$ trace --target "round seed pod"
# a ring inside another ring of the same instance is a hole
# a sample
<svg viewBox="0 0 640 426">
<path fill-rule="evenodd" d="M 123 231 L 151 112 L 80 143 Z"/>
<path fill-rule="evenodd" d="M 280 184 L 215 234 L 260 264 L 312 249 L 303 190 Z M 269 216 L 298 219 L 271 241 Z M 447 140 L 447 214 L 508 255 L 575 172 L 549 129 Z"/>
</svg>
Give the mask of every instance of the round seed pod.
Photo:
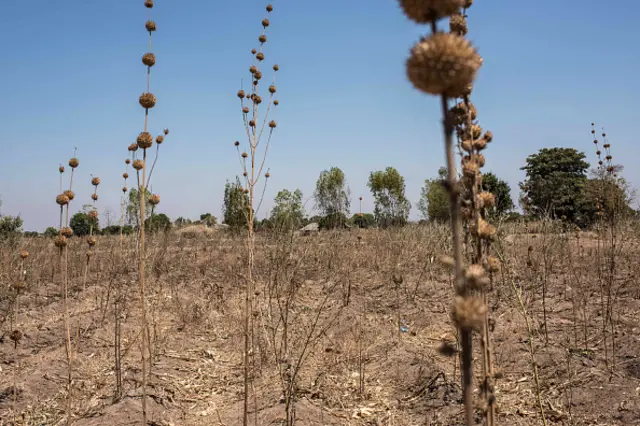
<svg viewBox="0 0 640 426">
<path fill-rule="evenodd" d="M 265 56 L 262 52 L 260 52 L 256 54 L 256 59 L 258 59 L 260 61 L 264 60 Z M 261 77 L 263 75 L 259 72 L 258 72 L 254 74 L 254 76 L 260 74 Z M 260 79 L 257 76 L 256 77 L 256 79 Z"/>
<path fill-rule="evenodd" d="M 473 234 L 480 238 L 488 240 L 492 240 L 496 233 L 496 228 L 484 220 L 485 219 L 480 218 L 477 226 L 473 225 L 472 230 Z"/>
<path fill-rule="evenodd" d="M 153 206 L 159 204 L 160 200 L 160 196 L 156 194 L 154 194 L 149 197 L 149 204 Z"/>
<path fill-rule="evenodd" d="M 73 234 L 73 232 L 72 228 L 68 227 L 63 227 L 61 230 L 61 235 L 67 238 L 70 238 Z"/>
<path fill-rule="evenodd" d="M 144 161 L 139 159 L 135 159 L 137 160 L 134 160 L 132 167 L 136 170 L 138 171 L 144 168 Z"/>
<path fill-rule="evenodd" d="M 362 195 L 361 197 L 360 195 L 359 200 L 362 201 L 363 199 Z"/>
<path fill-rule="evenodd" d="M 20 257 L 21 259 L 25 259 L 29 257 L 29 253 L 28 251 L 23 249 L 23 250 L 20 251 Z"/>
<path fill-rule="evenodd" d="M 255 55 L 257 51 L 254 47 L 251 51 L 252 54 Z"/>
<path fill-rule="evenodd" d="M 167 128 L 166 127 L 163 131 L 163 132 L 166 137 L 169 133 L 169 129 Z"/>
<path fill-rule="evenodd" d="M 70 201 L 68 196 L 63 193 L 64 194 L 59 194 L 56 198 L 56 203 L 61 206 L 67 205 L 69 202 Z"/>
<path fill-rule="evenodd" d="M 244 177 L 247 177 L 248 176 L 248 172 L 246 171 L 244 171 L 243 174 Z"/>
<path fill-rule="evenodd" d="M 154 53 L 148 52 L 150 53 L 145 53 L 142 57 L 142 61 L 144 65 L 150 67 L 154 66 L 156 62 L 156 58 Z"/>
<path fill-rule="evenodd" d="M 467 9 L 471 7 L 473 3 L 473 0 L 464 0 L 464 5 L 463 5 L 465 9 Z"/>
<path fill-rule="evenodd" d="M 249 70 L 251 74 L 255 74 L 258 71 L 256 66 L 252 65 L 249 69 Z"/>
<path fill-rule="evenodd" d="M 278 71 L 279 69 L 279 67 L 276 63 L 274 66 L 273 64 L 273 69 L 274 71 Z"/>
<path fill-rule="evenodd" d="M 20 331 L 16 329 L 11 332 L 9 338 L 14 342 L 15 346 L 21 341 L 23 337 L 23 333 Z"/>
<path fill-rule="evenodd" d="M 486 275 L 486 271 L 481 265 L 473 264 L 468 266 L 465 272 L 465 284 L 468 289 L 473 290 L 481 290 L 486 288 L 489 286 L 490 282 L 489 278 Z"/>
<path fill-rule="evenodd" d="M 123 177 L 124 179 L 128 179 L 129 175 L 126 171 L 124 174 L 123 172 Z"/>
<path fill-rule="evenodd" d="M 87 242 L 90 248 L 96 245 L 97 241 L 97 239 L 95 237 L 91 236 L 87 238 Z"/>
<path fill-rule="evenodd" d="M 79 160 L 76 158 L 74 157 L 70 159 L 68 165 L 73 169 L 77 168 L 79 165 Z"/>
<path fill-rule="evenodd" d="M 483 266 L 487 272 L 491 272 L 494 273 L 499 271 L 500 269 L 501 263 L 499 259 L 497 257 L 493 256 L 488 256 L 490 257 L 486 257 L 483 261 Z"/>
<path fill-rule="evenodd" d="M 475 161 L 481 169 L 486 163 L 486 159 L 484 155 L 480 153 L 478 154 L 474 154 L 474 157 Z"/>
<path fill-rule="evenodd" d="M 247 152 L 244 152 L 241 154 L 242 158 L 247 158 L 248 156 Z"/>
<path fill-rule="evenodd" d="M 272 128 L 272 129 L 277 127 L 277 123 L 273 120 L 272 119 L 269 123 L 269 127 Z"/>
<path fill-rule="evenodd" d="M 154 107 L 156 103 L 156 97 L 151 93 L 144 93 L 139 97 L 139 102 L 142 107 L 146 109 L 149 109 Z"/>
<path fill-rule="evenodd" d="M 244 114 L 248 114 L 250 111 L 251 110 L 247 107 L 243 107 L 242 111 Z"/>
<path fill-rule="evenodd" d="M 436 33 L 416 44 L 413 48 L 410 56 L 406 63 L 407 76 L 415 88 L 429 94 L 438 95 L 444 94 L 449 97 L 461 97 L 473 81 L 482 63 L 482 59 L 468 41 L 460 36 L 448 33 Z"/>
<path fill-rule="evenodd" d="M 269 13 L 273 11 L 273 6 L 270 4 L 269 3 L 266 7 L 267 12 L 269 12 Z"/>
<path fill-rule="evenodd" d="M 240 142 L 239 141 L 235 141 L 234 144 L 234 146 L 238 147 L 240 144 Z"/>
<path fill-rule="evenodd" d="M 100 183 L 101 182 L 99 177 L 93 177 L 91 181 L 91 184 L 95 186 L 98 186 Z"/>
<path fill-rule="evenodd" d="M 253 75 L 255 79 L 256 80 L 260 80 L 262 77 L 263 76 L 261 72 L 260 71 L 256 71 Z"/>
<path fill-rule="evenodd" d="M 462 167 L 463 173 L 466 177 L 473 178 L 477 175 L 479 171 L 479 167 L 477 163 L 474 161 L 463 161 L 463 163 Z"/>
<path fill-rule="evenodd" d="M 256 125 L 255 120 L 250 120 L 249 122 L 249 126 L 251 127 L 255 127 Z"/>
<path fill-rule="evenodd" d="M 97 219 L 98 217 L 98 211 L 96 210 L 92 210 L 88 213 L 88 217 L 92 219 Z"/>
<path fill-rule="evenodd" d="M 483 130 L 479 125 L 475 125 L 475 124 L 471 126 L 471 135 L 473 139 L 477 139 L 481 137 Z"/>
<path fill-rule="evenodd" d="M 260 96 L 256 95 L 255 97 L 254 95 L 253 102 L 256 104 L 260 104 L 262 102 L 262 98 Z"/>
<path fill-rule="evenodd" d="M 480 192 L 477 196 L 478 198 L 478 202 L 481 208 L 489 208 L 495 206 L 496 200 L 496 198 L 494 194 L 490 192 L 484 191 Z"/>
<path fill-rule="evenodd" d="M 455 300 L 452 309 L 451 317 L 458 328 L 469 330 L 481 330 L 484 324 L 484 314 L 486 313 L 487 309 L 486 305 L 480 297 L 462 297 L 458 296 Z"/>
<path fill-rule="evenodd" d="M 273 103 L 276 107 L 277 106 L 279 105 L 279 101 L 278 100 L 274 100 Z"/>
<path fill-rule="evenodd" d="M 151 32 L 156 31 L 156 23 L 153 21 L 152 20 L 148 20 L 145 24 L 145 28 L 151 33 Z"/>
<path fill-rule="evenodd" d="M 93 193 L 92 195 L 91 193 L 91 198 L 93 201 L 97 201 L 98 199 L 99 198 L 97 193 Z"/>
<path fill-rule="evenodd" d="M 462 36 L 466 35 L 468 31 L 467 23 L 465 17 L 459 13 L 451 16 L 449 26 L 451 32 Z"/>
<path fill-rule="evenodd" d="M 249 189 L 245 188 L 244 191 L 245 194 L 248 194 L 249 193 Z"/>
<path fill-rule="evenodd" d="M 148 132 L 142 132 L 138 135 L 137 140 L 137 144 L 140 148 L 145 149 L 150 148 L 153 144 L 153 136 Z"/>
<path fill-rule="evenodd" d="M 63 235 L 58 235 L 54 240 L 54 245 L 57 247 L 62 248 L 66 246 L 67 244 L 67 238 Z"/>
<path fill-rule="evenodd" d="M 122 192 L 125 193 L 127 192 L 127 187 L 125 186 L 123 187 L 122 188 Z"/>
<path fill-rule="evenodd" d="M 268 172 L 266 173 L 265 174 L 265 178 L 267 178 L 267 179 L 271 177 L 269 176 L 271 176 L 269 172 Z"/>
<path fill-rule="evenodd" d="M 262 26 L 265 28 L 269 26 L 270 25 L 270 21 L 266 18 L 262 20 Z"/>
<path fill-rule="evenodd" d="M 63 165 L 60 165 L 58 171 L 59 169 L 59 173 L 64 173 L 65 169 Z"/>
<path fill-rule="evenodd" d="M 75 193 L 73 191 L 69 190 L 65 190 L 64 193 L 69 199 L 70 201 L 74 199 L 75 197 Z"/>
<path fill-rule="evenodd" d="M 478 151 L 480 151 L 486 148 L 487 142 L 487 140 L 483 138 L 481 139 L 477 139 L 473 141 L 473 148 L 477 150 Z"/>
<path fill-rule="evenodd" d="M 399 0 L 400 5 L 408 18 L 418 23 L 430 23 L 440 18 L 450 16 L 459 12 L 463 5 L 463 0 Z"/>
<path fill-rule="evenodd" d="M 258 39 L 260 43 L 264 43 L 268 40 L 267 39 L 266 35 L 262 34 L 261 34 Z"/>
<path fill-rule="evenodd" d="M 242 99 L 243 98 L 245 97 L 245 92 L 243 90 L 239 90 L 237 93 L 238 98 Z"/>
<path fill-rule="evenodd" d="M 139 147 L 138 146 L 136 143 L 133 143 L 128 146 L 128 150 L 131 152 L 133 152 L 137 151 Z"/>
<path fill-rule="evenodd" d="M 156 143 L 158 144 L 162 144 L 164 140 L 164 136 L 162 135 L 158 135 L 156 138 Z"/>
<path fill-rule="evenodd" d="M 146 0 L 144 3 L 144 5 L 148 8 L 153 8 L 154 4 L 153 0 Z"/>
<path fill-rule="evenodd" d="M 469 153 L 472 152 L 473 148 L 474 148 L 473 143 L 469 140 L 464 140 L 461 144 L 461 146 L 464 151 Z"/>
<path fill-rule="evenodd" d="M 270 85 L 268 91 L 272 94 L 276 93 L 276 86 L 274 85 Z"/>
<path fill-rule="evenodd" d="M 486 131 L 484 134 L 483 139 L 488 143 L 492 142 L 493 138 L 493 133 L 490 131 Z"/>
</svg>

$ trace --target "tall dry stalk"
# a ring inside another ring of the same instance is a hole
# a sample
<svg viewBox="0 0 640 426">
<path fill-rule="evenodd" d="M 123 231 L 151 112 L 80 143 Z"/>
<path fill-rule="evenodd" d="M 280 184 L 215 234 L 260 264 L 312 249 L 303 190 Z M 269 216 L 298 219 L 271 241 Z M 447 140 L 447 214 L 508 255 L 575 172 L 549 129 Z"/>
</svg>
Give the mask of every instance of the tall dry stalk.
<svg viewBox="0 0 640 426">
<path fill-rule="evenodd" d="M 260 91 L 263 74 L 261 67 L 265 58 L 263 50 L 267 39 L 266 32 L 270 24 L 269 15 L 274 8 L 270 4 L 266 6 L 267 15 L 262 21 L 263 30 L 258 38 L 259 44 L 259 49 L 252 49 L 253 62 L 249 70 L 251 74 L 251 88 L 246 92 L 242 88 L 236 93 L 240 101 L 242 114 L 249 150 L 240 153 L 239 141 L 235 142 L 243 172 L 245 183 L 244 193 L 249 196 L 247 212 L 247 265 L 245 295 L 243 363 L 244 367 L 243 378 L 244 382 L 243 407 L 243 426 L 248 426 L 250 371 L 250 362 L 249 358 L 252 332 L 251 327 L 251 314 L 253 310 L 253 303 L 255 244 L 254 228 L 255 214 L 254 210 L 256 187 L 262 175 L 273 133 L 277 125 L 275 120 L 268 121 L 272 106 L 277 106 L 279 102 L 274 97 L 276 91 L 275 76 L 279 68 L 277 64 L 273 65 L 273 79 L 271 84 L 268 88 L 269 97 L 265 113 L 261 117 L 259 105 L 263 102 Z M 268 127 L 267 140 L 262 153 L 258 151 L 266 127 Z M 268 171 L 264 176 L 266 181 L 270 175 Z"/>
<path fill-rule="evenodd" d="M 88 212 L 89 223 L 90 225 L 89 235 L 87 239 L 88 249 L 86 256 L 86 262 L 83 275 L 83 291 L 86 290 L 87 277 L 90 261 L 92 257 L 93 253 L 93 248 L 96 244 L 97 240 L 93 235 L 94 227 L 94 223 L 97 223 L 98 215 L 98 211 L 96 208 L 95 204 L 98 199 L 97 189 L 100 182 L 100 178 L 92 176 L 91 184 L 94 186 L 94 191 L 91 197 L 93 204 L 93 209 Z"/>
<path fill-rule="evenodd" d="M 455 273 L 455 286 L 456 296 L 451 316 L 459 330 L 462 353 L 461 363 L 465 421 L 468 426 L 475 425 L 473 396 L 472 331 L 484 329 L 487 307 L 483 298 L 475 295 L 474 288 L 485 275 L 465 277 L 465 268 L 463 263 L 461 211 L 460 200 L 463 187 L 457 176 L 453 140 L 454 123 L 449 110 L 449 100 L 464 97 L 470 94 L 475 76 L 482 63 L 482 59 L 468 41 L 458 32 L 446 33 L 438 30 L 438 21 L 443 18 L 461 16 L 460 11 L 471 6 L 472 0 L 428 0 L 419 2 L 411 0 L 399 0 L 401 6 L 408 17 L 417 23 L 430 25 L 432 34 L 421 39 L 413 48 L 406 64 L 408 78 L 415 87 L 422 92 L 440 97 L 443 119 L 444 140 L 448 173 L 446 184 L 450 197 L 451 230 L 453 243 L 453 266 Z M 476 181 L 482 158 L 478 155 L 470 155 L 463 165 L 466 170 L 464 175 Z M 479 239 L 488 239 L 496 230 L 483 220 L 476 220 L 475 233 Z M 468 143 L 475 143 L 474 139 L 470 137 Z"/>
<path fill-rule="evenodd" d="M 146 196 L 151 176 L 158 158 L 159 148 L 168 132 L 165 128 L 164 135 L 160 135 L 155 139 L 156 145 L 156 156 L 147 178 L 147 152 L 154 144 L 154 138 L 148 131 L 149 110 L 156 105 L 156 97 L 150 92 L 151 68 L 156 64 L 156 55 L 151 52 L 152 46 L 152 35 L 156 30 L 156 23 L 151 19 L 151 10 L 154 5 L 153 0 L 147 0 L 143 3 L 149 12 L 149 18 L 145 24 L 145 28 L 149 34 L 149 51 L 142 56 L 142 63 L 147 67 L 146 90 L 139 98 L 139 102 L 145 111 L 143 131 L 138 135 L 136 143 L 131 144 L 128 148 L 134 159 L 132 164 L 137 173 L 138 199 L 138 254 L 137 258 L 138 268 L 138 278 L 141 315 L 141 333 L 142 405 L 143 423 L 147 425 L 147 415 L 146 394 L 148 375 L 148 370 L 152 361 L 151 356 L 149 331 L 147 317 L 146 294 L 146 256 L 145 233 L 145 220 Z M 142 148 L 142 159 L 136 158 L 137 151 Z"/>
<path fill-rule="evenodd" d="M 13 317 L 11 319 L 11 333 L 9 337 L 14 343 L 14 349 L 15 365 L 13 371 L 12 397 L 13 401 L 13 420 L 14 424 L 17 424 L 17 404 L 18 396 L 17 377 L 21 368 L 18 350 L 18 345 L 23 336 L 20 325 L 19 308 L 20 296 L 26 289 L 26 276 L 25 261 L 29 256 L 29 251 L 22 249 L 19 254 L 20 258 L 20 267 L 16 281 L 12 285 L 14 292 L 15 290 L 14 309 Z"/>
</svg>

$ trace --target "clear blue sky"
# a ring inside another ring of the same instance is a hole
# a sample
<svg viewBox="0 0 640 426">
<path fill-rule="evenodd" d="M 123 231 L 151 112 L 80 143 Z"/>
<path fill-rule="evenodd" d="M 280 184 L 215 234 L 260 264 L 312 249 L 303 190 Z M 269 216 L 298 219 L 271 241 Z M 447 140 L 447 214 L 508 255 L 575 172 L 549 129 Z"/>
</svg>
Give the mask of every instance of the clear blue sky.
<svg viewBox="0 0 640 426">
<path fill-rule="evenodd" d="M 145 86 L 145 69 L 139 57 L 146 51 L 145 12 L 142 0 L 0 1 L 0 46 L 3 56 L 0 72 L 0 192 L 3 214 L 22 215 L 27 230 L 41 230 L 56 223 L 57 167 L 77 150 L 80 163 L 74 187 L 78 197 L 73 210 L 90 201 L 90 173 L 101 178 L 99 207 L 118 211 L 126 148 L 143 128 L 143 112 L 137 101 Z M 265 215 L 277 190 L 300 188 L 308 198 L 320 171 L 335 165 L 343 168 L 353 193 L 352 211 L 357 211 L 357 197 L 364 194 L 366 211 L 373 207 L 365 184 L 370 171 L 394 165 L 406 178 L 407 196 L 415 204 L 424 179 L 434 176 L 444 161 L 438 100 L 417 93 L 405 79 L 404 61 L 412 44 L 427 30 L 408 22 L 394 0 L 274 0 L 265 63 L 278 62 L 279 123 L 268 161 L 272 176 L 260 215 Z M 493 131 L 496 139 L 487 151 L 487 169 L 508 180 L 516 194 L 525 157 L 541 147 L 568 146 L 586 151 L 591 162 L 595 160 L 589 134 L 591 121 L 606 127 L 616 161 L 627 165 L 625 176 L 633 183 L 640 182 L 640 173 L 632 162 L 638 157 L 636 125 L 640 52 L 636 21 L 640 8 L 637 0 L 618 1 L 610 7 L 597 0 L 477 0 L 470 10 L 470 36 L 485 59 L 473 96 L 482 126 Z M 156 0 L 153 16 L 158 25 L 153 47 L 159 61 L 152 71 L 152 90 L 159 102 L 151 112 L 151 131 L 155 134 L 166 126 L 172 131 L 162 149 L 151 187 L 163 198 L 158 210 L 169 215 L 195 218 L 207 211 L 219 216 L 225 180 L 241 173 L 232 143 L 244 133 L 236 92 L 243 76 L 247 80 L 251 48 L 256 46 L 266 2 L 254 0 Z"/>
</svg>

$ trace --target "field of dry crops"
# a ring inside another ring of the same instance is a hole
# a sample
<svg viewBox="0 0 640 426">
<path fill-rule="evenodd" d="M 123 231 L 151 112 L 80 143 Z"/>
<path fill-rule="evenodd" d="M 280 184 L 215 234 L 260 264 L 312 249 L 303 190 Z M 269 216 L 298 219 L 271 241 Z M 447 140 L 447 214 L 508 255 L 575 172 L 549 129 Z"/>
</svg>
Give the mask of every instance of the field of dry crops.
<svg viewBox="0 0 640 426">
<path fill-rule="evenodd" d="M 456 331 L 449 317 L 453 294 L 452 272 L 439 260 L 451 247 L 449 228 L 435 225 L 388 230 L 333 231 L 307 237 L 290 233 L 256 235 L 255 288 L 251 301 L 249 411 L 251 425 L 281 424 L 285 411 L 283 388 L 293 382 L 296 425 L 463 425 L 459 363 L 455 355 Z M 636 425 L 640 416 L 640 290 L 637 286 L 639 243 L 636 230 L 620 225 L 613 283 L 605 281 L 603 234 L 566 232 L 543 224 L 536 227 L 519 225 L 501 229 L 494 246 L 503 266 L 493 277 L 490 300 L 498 424 L 521 425 L 542 424 L 541 407 L 547 424 L 580 425 Z M 246 238 L 223 232 L 196 235 L 156 234 L 147 243 L 147 300 L 151 355 L 147 393 L 149 418 L 156 425 L 240 425 L 242 418 Z M 136 265 L 136 238 L 103 237 L 93 253 L 85 285 L 86 242 L 76 237 L 69 240 L 69 300 L 72 358 L 71 410 L 75 426 L 140 424 L 140 317 Z M 4 333 L 0 349 L 0 424 L 54 425 L 65 423 L 67 368 L 63 297 L 58 250 L 50 239 L 28 238 L 1 247 L 0 325 Z M 121 333 L 122 396 L 115 398 L 115 330 Z M 24 336 L 16 346 L 8 333 L 19 328 Z M 27 288 L 14 288 L 16 280 L 27 283 Z M 30 252 L 22 265 L 20 250 Z"/>
</svg>

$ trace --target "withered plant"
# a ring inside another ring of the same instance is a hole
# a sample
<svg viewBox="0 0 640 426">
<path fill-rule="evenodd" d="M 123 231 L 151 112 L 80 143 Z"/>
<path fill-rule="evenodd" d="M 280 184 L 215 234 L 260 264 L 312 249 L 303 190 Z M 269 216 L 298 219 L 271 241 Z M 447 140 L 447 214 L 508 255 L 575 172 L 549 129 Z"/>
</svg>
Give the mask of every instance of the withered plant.
<svg viewBox="0 0 640 426">
<path fill-rule="evenodd" d="M 98 211 L 96 207 L 96 203 L 98 199 L 97 189 L 100 182 L 100 178 L 92 176 L 91 183 L 94 188 L 94 192 L 90 195 L 93 203 L 93 208 L 88 212 L 88 216 L 90 224 L 89 236 L 87 238 L 88 249 L 86 253 L 86 263 L 84 268 L 83 281 L 83 291 L 86 290 L 87 277 L 90 261 L 93 255 L 93 247 L 96 245 L 97 241 L 93 234 L 94 228 L 93 230 L 94 224 L 98 218 Z"/>
<path fill-rule="evenodd" d="M 251 313 L 253 309 L 255 243 L 254 229 L 255 215 L 256 188 L 262 176 L 272 136 L 277 125 L 276 120 L 269 120 L 271 109 L 276 107 L 279 102 L 275 97 L 276 90 L 275 81 L 275 76 L 280 66 L 273 64 L 273 78 L 271 83 L 268 87 L 268 98 L 265 112 L 261 113 L 260 105 L 263 101 L 261 94 L 263 75 L 262 66 L 265 59 L 264 48 L 267 38 L 266 33 L 270 23 L 269 17 L 274 7 L 270 4 L 266 6 L 267 15 L 262 21 L 263 30 L 258 39 L 259 47 L 251 50 L 253 61 L 249 69 L 251 76 L 251 87 L 246 91 L 242 88 L 236 93 L 239 100 L 247 139 L 248 151 L 241 151 L 239 140 L 234 143 L 237 150 L 242 168 L 245 185 L 244 192 L 248 195 L 249 201 L 247 211 L 247 265 L 245 292 L 244 332 L 244 347 L 243 354 L 244 372 L 243 376 L 244 384 L 243 426 L 248 426 L 250 371 L 250 365 L 249 354 L 251 350 L 251 340 L 252 333 Z M 268 171 L 264 174 L 265 185 L 270 175 Z M 266 129 L 266 139 L 261 148 L 262 137 Z"/>
</svg>

